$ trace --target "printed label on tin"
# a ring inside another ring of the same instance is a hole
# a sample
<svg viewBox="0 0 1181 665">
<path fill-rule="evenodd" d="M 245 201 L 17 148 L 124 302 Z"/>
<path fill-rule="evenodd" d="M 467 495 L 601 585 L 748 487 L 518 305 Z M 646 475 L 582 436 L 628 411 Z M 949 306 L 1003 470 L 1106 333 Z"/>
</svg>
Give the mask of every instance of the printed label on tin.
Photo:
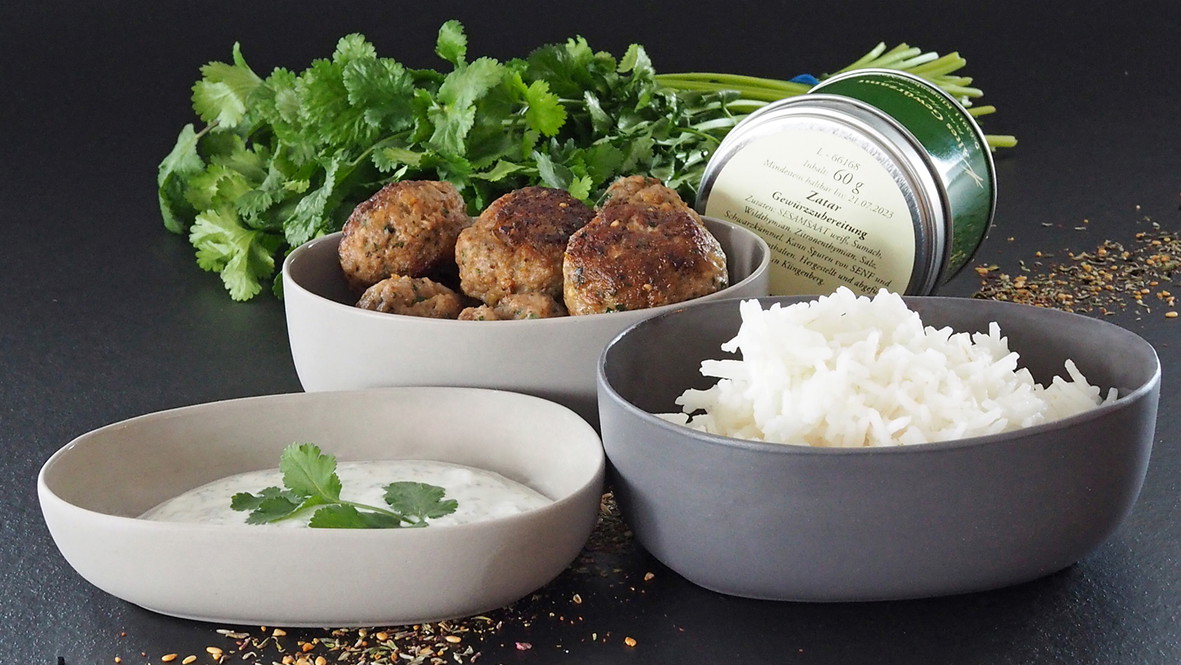
<svg viewBox="0 0 1181 665">
<path fill-rule="evenodd" d="M 708 198 L 704 214 L 738 223 L 759 233 L 771 247 L 770 295 L 800 295 L 828 293 L 843 285 L 861 293 L 872 294 L 883 288 L 900 293 L 906 289 L 915 267 L 916 237 L 907 201 L 891 173 L 872 152 L 875 148 L 821 131 L 802 129 L 762 136 L 739 149 L 719 171 Z"/>
</svg>

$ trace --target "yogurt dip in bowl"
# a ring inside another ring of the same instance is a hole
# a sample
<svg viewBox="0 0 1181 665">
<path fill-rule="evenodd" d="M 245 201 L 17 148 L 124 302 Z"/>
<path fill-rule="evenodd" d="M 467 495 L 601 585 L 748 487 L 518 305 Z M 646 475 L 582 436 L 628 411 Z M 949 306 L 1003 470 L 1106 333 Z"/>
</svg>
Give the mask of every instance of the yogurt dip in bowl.
<svg viewBox="0 0 1181 665">
<path fill-rule="evenodd" d="M 82 434 L 48 459 L 38 477 L 38 490 L 45 522 L 62 555 L 87 581 L 119 598 L 167 615 L 221 623 L 293 626 L 397 625 L 469 615 L 507 605 L 548 583 L 576 558 L 597 519 L 603 484 L 604 458 L 598 434 L 572 410 L 539 398 L 495 390 L 463 388 L 390 388 L 369 390 L 271 395 L 190 406 L 141 416 Z M 141 516 L 161 503 L 219 479 L 275 467 L 283 450 L 294 442 L 313 442 L 346 466 L 357 462 L 425 460 L 489 471 L 545 497 L 543 502 L 511 515 L 495 515 L 465 523 L 431 524 L 422 528 L 279 528 L 269 525 L 148 520 Z"/>
</svg>

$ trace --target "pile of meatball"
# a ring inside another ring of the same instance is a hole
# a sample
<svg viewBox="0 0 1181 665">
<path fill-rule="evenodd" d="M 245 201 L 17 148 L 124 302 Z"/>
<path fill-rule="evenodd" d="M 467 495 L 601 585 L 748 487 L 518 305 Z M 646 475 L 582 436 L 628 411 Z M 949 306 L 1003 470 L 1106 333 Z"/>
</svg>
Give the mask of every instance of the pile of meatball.
<svg viewBox="0 0 1181 665">
<path fill-rule="evenodd" d="M 350 286 L 361 294 L 356 305 L 370 310 L 425 317 L 481 321 L 543 318 L 634 310 L 680 302 L 715 292 L 728 286 L 726 258 L 718 240 L 707 230 L 697 213 L 659 179 L 632 175 L 614 181 L 594 209 L 560 189 L 536 186 L 515 190 L 495 200 L 473 220 L 459 191 L 448 181 L 400 181 L 389 184 L 355 209 L 345 224 L 339 248 L 339 261 Z"/>
</svg>

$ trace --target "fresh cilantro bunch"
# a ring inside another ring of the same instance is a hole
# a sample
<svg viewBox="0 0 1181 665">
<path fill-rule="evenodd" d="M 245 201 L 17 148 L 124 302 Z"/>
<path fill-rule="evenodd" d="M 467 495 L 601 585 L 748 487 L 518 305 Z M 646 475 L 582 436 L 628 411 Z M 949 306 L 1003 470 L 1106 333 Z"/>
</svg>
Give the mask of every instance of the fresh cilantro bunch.
<svg viewBox="0 0 1181 665">
<path fill-rule="evenodd" d="M 386 484 L 384 497 L 388 507 L 371 506 L 341 499 L 342 482 L 336 472 L 336 458 L 323 453 L 315 444 L 290 444 L 281 454 L 280 467 L 285 488 L 268 487 L 255 494 L 243 492 L 234 495 L 231 500 L 231 509 L 250 512 L 246 519 L 248 524 L 268 524 L 314 511 L 308 525 L 314 528 L 397 528 L 426 526 L 429 520 L 453 513 L 459 504 L 454 500 L 445 499 L 445 489 L 434 485 L 405 481 Z"/>
<path fill-rule="evenodd" d="M 352 209 L 386 183 L 397 179 L 441 179 L 456 183 L 474 213 L 505 192 L 536 183 L 561 188 L 588 202 L 620 173 L 652 173 L 676 186 L 694 183 L 692 166 L 703 166 L 708 154 L 693 126 L 699 113 L 717 114 L 728 94 L 690 92 L 686 98 L 658 85 L 644 48 L 632 45 L 621 60 L 591 49 L 583 38 L 541 47 L 527 58 L 502 62 L 484 57 L 468 60 L 466 37 L 459 22 L 449 21 L 439 31 L 436 52 L 449 66 L 449 71 L 414 70 L 376 54 L 374 47 L 358 33 L 342 37 L 330 59 L 317 60 L 299 74 L 280 67 L 263 79 L 248 66 L 237 44 L 230 63 L 208 63 L 193 90 L 193 106 L 204 126 L 186 125 L 158 171 L 159 200 L 165 226 L 175 233 L 187 233 L 202 269 L 219 272 L 233 299 L 251 299 L 272 276 L 283 253 L 315 237 L 340 229 Z"/>
<path fill-rule="evenodd" d="M 342 37 L 330 59 L 316 60 L 300 74 L 280 67 L 263 79 L 248 66 L 237 43 L 230 63 L 212 62 L 201 68 L 202 78 L 193 87 L 192 104 L 203 125 L 186 124 L 158 171 L 159 200 L 165 228 L 189 236 L 201 268 L 219 273 L 232 298 L 246 301 L 259 293 L 286 252 L 318 236 L 339 230 L 354 207 L 390 181 L 406 179 L 448 180 L 459 188 L 474 215 L 507 191 L 538 184 L 564 189 L 590 204 L 618 175 L 643 174 L 657 177 L 692 201 L 707 161 L 722 138 L 745 115 L 770 101 L 807 92 L 809 83 L 717 74 L 657 74 L 643 46 L 632 44 L 620 58 L 591 48 L 581 37 L 539 47 L 525 58 L 501 62 L 485 56 L 469 60 L 466 35 L 459 21 L 447 21 L 439 31 L 435 50 L 447 70 L 409 69 L 395 60 L 377 56 L 374 46 L 358 33 Z M 980 92 L 954 73 L 964 62 L 956 54 L 941 57 L 903 45 L 888 51 L 881 45 L 850 67 L 894 67 L 925 75 L 966 102 Z"/>
</svg>

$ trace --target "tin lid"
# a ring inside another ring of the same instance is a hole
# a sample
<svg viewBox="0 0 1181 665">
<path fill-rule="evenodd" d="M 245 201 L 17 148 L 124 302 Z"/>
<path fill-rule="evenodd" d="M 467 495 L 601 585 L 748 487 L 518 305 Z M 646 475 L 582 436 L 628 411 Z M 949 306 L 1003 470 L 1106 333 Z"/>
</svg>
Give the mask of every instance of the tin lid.
<svg viewBox="0 0 1181 665">
<path fill-rule="evenodd" d="M 928 294 L 934 290 L 950 249 L 946 234 L 950 214 L 942 187 L 922 146 L 896 120 L 865 102 L 842 96 L 814 93 L 773 103 L 749 115 L 726 136 L 706 166 L 698 193 L 697 208 L 701 213 L 739 223 L 761 234 L 772 248 L 771 291 L 774 295 L 825 294 L 842 285 L 866 294 L 885 289 L 906 294 Z"/>
</svg>

